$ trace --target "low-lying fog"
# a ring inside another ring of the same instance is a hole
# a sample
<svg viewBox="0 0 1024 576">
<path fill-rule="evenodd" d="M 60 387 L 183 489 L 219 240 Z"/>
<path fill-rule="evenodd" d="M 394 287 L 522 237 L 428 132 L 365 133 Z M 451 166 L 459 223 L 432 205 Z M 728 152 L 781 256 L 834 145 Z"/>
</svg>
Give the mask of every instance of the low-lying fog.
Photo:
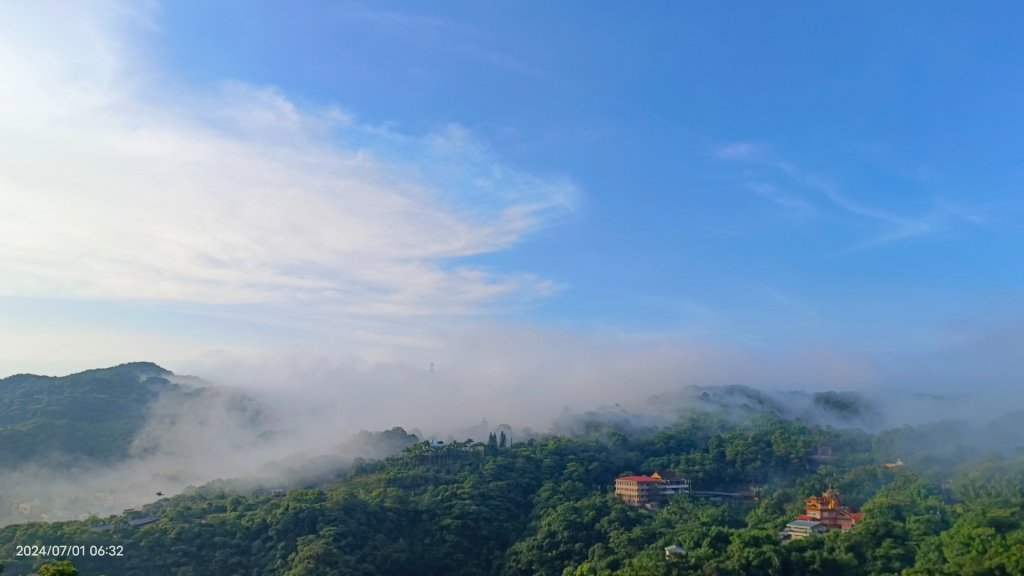
<svg viewBox="0 0 1024 576">
<path fill-rule="evenodd" d="M 458 355 L 438 353 L 401 361 L 385 362 L 292 355 L 246 357 L 224 354 L 210 355 L 185 367 L 169 365 L 163 367 L 194 376 L 175 376 L 170 379 L 187 387 L 213 387 L 215 392 L 164 397 L 155 404 L 126 461 L 111 467 L 52 468 L 40 464 L 0 473 L 6 511 L 2 523 L 34 519 L 60 520 L 115 513 L 169 496 L 217 478 L 248 478 L 263 488 L 284 487 L 313 478 L 329 478 L 354 457 L 378 458 L 402 448 L 356 432 L 401 427 L 422 439 L 483 439 L 501 425 L 516 439 L 545 432 L 573 434 L 581 420 L 599 418 L 625 428 L 649 429 L 670 424 L 684 407 L 715 410 L 743 418 L 746 406 L 817 424 L 873 430 L 958 418 L 978 426 L 1022 406 L 1014 397 L 953 391 L 883 390 L 876 386 L 857 386 L 861 373 L 853 365 L 825 356 L 808 355 L 787 364 L 754 361 L 696 346 L 605 345 L 551 333 L 539 339 L 534 332 L 506 332 L 461 343 Z M 840 403 L 857 399 L 855 410 L 842 414 L 827 407 L 829 401 Z M 812 392 L 847 390 L 840 395 L 814 398 Z M 18 511 L 20 503 L 35 507 L 30 516 Z"/>
</svg>

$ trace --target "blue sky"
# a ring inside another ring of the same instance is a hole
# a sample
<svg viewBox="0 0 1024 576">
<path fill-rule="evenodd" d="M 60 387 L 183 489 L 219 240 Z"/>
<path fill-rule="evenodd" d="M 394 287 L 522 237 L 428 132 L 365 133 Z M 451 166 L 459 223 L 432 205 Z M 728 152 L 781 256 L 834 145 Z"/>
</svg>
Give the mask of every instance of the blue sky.
<svg viewBox="0 0 1024 576">
<path fill-rule="evenodd" d="M 159 41 L 171 60 L 196 82 L 238 76 L 314 102 L 340 102 L 363 118 L 417 132 L 456 122 L 466 127 L 510 162 L 534 172 L 569 175 L 583 191 L 586 203 L 576 217 L 507 250 L 480 258 L 488 264 L 529 269 L 573 286 L 542 306 L 551 317 L 676 326 L 680 301 L 707 308 L 773 307 L 784 300 L 829 307 L 838 299 L 902 296 L 906 307 L 924 289 L 936 298 L 959 300 L 965 289 L 976 298 L 1005 291 L 1020 276 L 1005 265 L 1013 253 L 1016 167 L 1021 151 L 1015 137 L 1021 86 L 1011 84 L 1018 45 L 1011 15 L 960 7 L 932 14 L 917 7 L 766 7 L 666 4 L 643 10 L 582 10 L 578 4 L 527 10 L 521 5 L 449 4 L 444 12 L 424 12 L 412 6 L 345 5 L 317 10 L 280 12 L 251 2 L 209 13 L 203 8 L 168 7 L 166 36 Z M 722 150 L 752 150 L 735 158 L 722 158 Z M 630 304 L 609 307 L 608 299 L 625 299 Z"/>
<path fill-rule="evenodd" d="M 422 364 L 427 358 L 457 356 L 460 343 L 484 333 L 500 348 L 508 331 L 534 331 L 574 349 L 649 346 L 714 360 L 692 370 L 669 362 L 662 380 L 841 386 L 1015 385 L 1022 367 L 1011 343 L 1022 331 L 1022 164 L 1021 6 L 1011 3 L 686 3 L 621 4 L 492 2 L 292 4 L 236 1 L 133 6 L 98 1 L 73 10 L 59 42 L 32 9 L 19 9 L 20 36 L 7 50 L 44 70 L 5 79 L 3 139 L 21 155 L 7 167 L 14 213 L 40 237 L 9 235 L 0 307 L 9 317 L 5 372 L 58 370 L 142 358 L 201 368 L 207 355 L 284 349 L 330 355 L 336 341 L 366 357 Z M 121 217 L 95 227 L 80 224 L 96 206 Z M 62 220 L 45 209 L 54 202 L 82 207 Z M 56 157 L 67 178 L 42 176 Z M 64 363 L 53 356 L 68 348 L 82 352 Z M 737 359 L 749 368 L 739 373 L 725 369 Z"/>
</svg>

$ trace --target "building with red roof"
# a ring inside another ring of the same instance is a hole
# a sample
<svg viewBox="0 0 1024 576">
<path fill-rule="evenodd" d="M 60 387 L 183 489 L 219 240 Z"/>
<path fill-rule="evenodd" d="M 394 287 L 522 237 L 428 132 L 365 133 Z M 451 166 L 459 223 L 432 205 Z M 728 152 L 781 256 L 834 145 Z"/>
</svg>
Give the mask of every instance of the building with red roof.
<svg viewBox="0 0 1024 576">
<path fill-rule="evenodd" d="M 623 499 L 626 504 L 637 507 L 655 504 L 668 497 L 683 493 L 687 493 L 691 490 L 689 480 L 670 473 L 661 474 L 657 472 L 649 476 L 643 475 L 626 476 L 615 479 L 615 494 Z"/>
<path fill-rule="evenodd" d="M 852 512 L 848 507 L 843 506 L 838 491 L 831 487 L 823 493 L 821 497 L 813 496 L 807 499 L 805 508 L 806 513 L 797 517 L 797 522 L 801 521 L 813 523 L 820 523 L 824 530 L 848 530 L 862 520 L 864 514 L 860 512 Z M 782 534 L 783 540 L 798 539 L 787 524 L 787 528 Z"/>
</svg>

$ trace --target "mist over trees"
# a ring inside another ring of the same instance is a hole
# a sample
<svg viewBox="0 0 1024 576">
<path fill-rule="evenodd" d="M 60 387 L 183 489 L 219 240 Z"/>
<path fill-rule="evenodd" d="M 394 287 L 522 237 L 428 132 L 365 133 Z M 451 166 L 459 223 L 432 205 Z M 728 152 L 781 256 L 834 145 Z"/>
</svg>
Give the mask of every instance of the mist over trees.
<svg viewBox="0 0 1024 576">
<path fill-rule="evenodd" d="M 5 574 L 29 574 L 53 558 L 15 558 L 15 545 L 63 543 L 124 546 L 125 556 L 68 558 L 80 574 L 276 574 L 573 575 L 743 575 L 1020 574 L 1024 566 L 1024 456 L 1008 444 L 998 451 L 976 442 L 1006 422 L 987 427 L 949 421 L 873 432 L 780 416 L 771 402 L 750 401 L 751 391 L 702 390 L 728 398 L 729 409 L 710 410 L 710 404 L 678 410 L 672 422 L 658 427 L 620 408 L 564 416 L 552 433 L 525 435 L 498 426 L 478 439 L 431 440 L 397 427 L 379 432 L 364 431 L 348 442 L 365 448 L 364 455 L 348 465 L 330 459 L 284 486 L 242 479 L 214 481 L 124 513 L 69 522 L 16 524 L 0 529 L 0 557 L 8 559 Z M 839 490 L 845 503 L 865 514 L 853 529 L 784 543 L 778 533 L 801 511 L 805 500 L 830 486 Z M 616 476 L 673 470 L 690 478 L 695 493 L 674 497 L 655 509 L 629 507 L 611 491 Z M 854 396 L 809 396 L 822 412 L 862 414 L 865 409 Z M 686 553 L 666 559 L 667 546 L 680 546 Z M 370 455 L 377 450 L 401 452 L 387 458 Z M 700 492 L 729 493 L 732 497 L 708 496 Z"/>
</svg>

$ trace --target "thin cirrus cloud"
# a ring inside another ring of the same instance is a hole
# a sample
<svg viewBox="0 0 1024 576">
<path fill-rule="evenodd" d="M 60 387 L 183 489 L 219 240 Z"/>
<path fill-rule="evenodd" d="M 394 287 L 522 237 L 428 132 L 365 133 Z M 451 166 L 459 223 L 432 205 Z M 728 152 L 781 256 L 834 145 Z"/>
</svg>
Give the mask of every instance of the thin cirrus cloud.
<svg viewBox="0 0 1024 576">
<path fill-rule="evenodd" d="M 0 209 L 4 219 L 0 231 L 0 296 L 183 302 L 201 304 L 262 304 L 323 313 L 397 318 L 478 313 L 508 301 L 541 297 L 558 289 L 557 283 L 525 273 L 506 273 L 460 263 L 460 259 L 502 250 L 573 210 L 577 193 L 567 179 L 542 179 L 509 167 L 457 125 L 426 135 L 409 135 L 359 122 L 338 108 L 302 109 L 278 89 L 228 81 L 201 89 L 182 88 L 167 80 L 145 56 L 143 39 L 154 30 L 154 7 L 130 8 L 112 1 L 71 5 L 5 4 L 0 10 Z M 47 10 L 63 14 L 56 25 Z"/>
<path fill-rule="evenodd" d="M 983 225 L 985 221 L 984 210 L 978 207 L 950 209 L 950 203 L 933 200 L 934 208 L 923 214 L 906 216 L 866 204 L 845 193 L 829 178 L 807 170 L 790 161 L 778 158 L 765 145 L 749 142 L 734 142 L 717 147 L 713 153 L 714 158 L 723 161 L 768 168 L 770 173 L 745 184 L 754 192 L 795 215 L 804 216 L 810 215 L 825 216 L 828 212 L 816 209 L 817 204 L 812 199 L 817 198 L 823 205 L 841 213 L 873 225 L 880 230 L 840 250 L 839 254 L 856 252 L 879 247 L 901 241 L 934 235 L 963 224 Z M 805 196 L 787 190 L 802 189 L 812 193 Z M 765 181 L 765 177 L 779 181 L 782 176 L 780 185 Z"/>
<path fill-rule="evenodd" d="M 521 74 L 536 74 L 540 71 L 530 67 L 510 53 L 498 49 L 493 46 L 487 33 L 463 22 L 406 11 L 372 9 L 360 4 L 348 3 L 336 7 L 333 17 L 340 20 L 357 21 L 374 28 L 379 32 L 416 46 L 420 50 L 450 55 L 462 60 L 469 61 Z"/>
</svg>

